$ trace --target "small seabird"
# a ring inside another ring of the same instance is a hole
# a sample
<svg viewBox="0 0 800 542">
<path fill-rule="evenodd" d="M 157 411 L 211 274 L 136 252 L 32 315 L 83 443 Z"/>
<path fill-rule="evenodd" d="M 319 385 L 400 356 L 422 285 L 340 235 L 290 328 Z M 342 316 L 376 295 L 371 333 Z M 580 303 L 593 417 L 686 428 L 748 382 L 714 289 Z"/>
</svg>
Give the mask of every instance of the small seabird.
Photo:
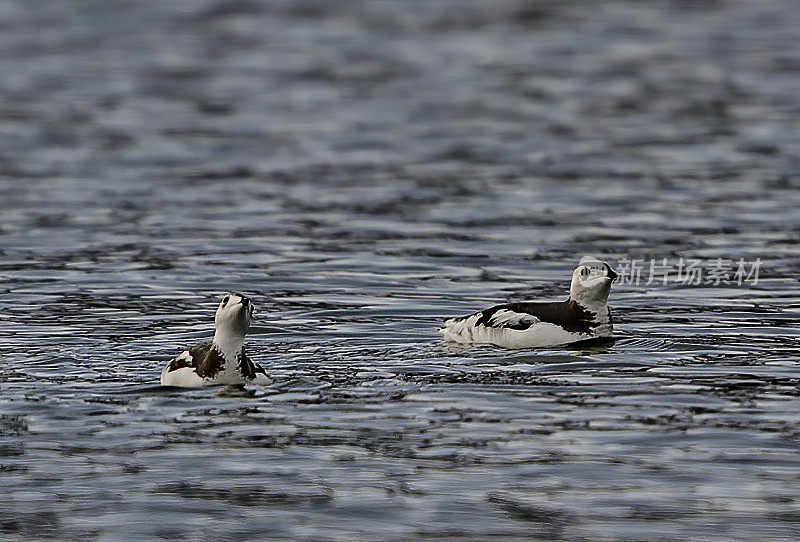
<svg viewBox="0 0 800 542">
<path fill-rule="evenodd" d="M 522 302 L 499 305 L 467 316 L 448 319 L 440 330 L 445 340 L 462 344 L 491 345 L 507 348 L 524 348 L 562 345 L 595 338 L 612 336 L 612 320 L 607 301 L 612 281 L 618 276 L 607 263 L 591 257 L 583 257 L 572 275 L 569 299 L 559 302 Z"/>
<path fill-rule="evenodd" d="M 249 383 L 262 383 L 266 384 L 271 382 L 264 369 L 250 360 L 245 353 L 244 341 L 254 310 L 252 302 L 241 293 L 230 293 L 224 297 L 216 311 L 215 318 L 215 333 L 213 341 L 191 347 L 172 360 L 162 373 L 160 380 L 162 385 L 180 387 L 198 387 L 212 385 L 233 385 Z"/>
</svg>

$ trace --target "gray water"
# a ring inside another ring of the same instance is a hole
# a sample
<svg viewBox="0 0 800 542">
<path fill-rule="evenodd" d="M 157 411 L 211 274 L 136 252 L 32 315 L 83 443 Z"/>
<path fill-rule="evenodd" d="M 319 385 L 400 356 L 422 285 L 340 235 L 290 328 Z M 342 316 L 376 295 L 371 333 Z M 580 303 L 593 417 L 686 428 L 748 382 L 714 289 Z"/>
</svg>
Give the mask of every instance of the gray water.
<svg viewBox="0 0 800 542">
<path fill-rule="evenodd" d="M 477 1 L 386 2 L 118 1 L 16 0 L 0 4 L 0 536 L 4 540 L 348 540 L 797 540 L 800 536 L 800 425 L 798 334 L 800 251 L 800 11 L 792 1 L 542 3 Z M 616 283 L 611 292 L 617 340 L 601 346 L 520 351 L 444 346 L 436 331 L 441 320 L 509 300 L 564 298 L 572 268 L 584 253 L 618 264 L 625 258 L 762 259 L 759 283 L 704 286 Z M 187 345 L 210 339 L 218 298 L 230 289 L 248 293 L 258 305 L 248 349 L 275 379 L 270 388 L 177 390 L 157 385 L 162 365 Z"/>
</svg>

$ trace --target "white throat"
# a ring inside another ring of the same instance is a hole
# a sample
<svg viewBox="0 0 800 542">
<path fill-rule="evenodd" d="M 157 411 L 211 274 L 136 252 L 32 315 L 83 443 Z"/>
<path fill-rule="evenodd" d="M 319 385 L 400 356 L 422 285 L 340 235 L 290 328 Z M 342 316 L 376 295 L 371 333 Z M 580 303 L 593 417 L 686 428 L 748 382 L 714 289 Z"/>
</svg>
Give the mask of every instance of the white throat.
<svg viewBox="0 0 800 542">
<path fill-rule="evenodd" d="M 228 360 L 235 360 L 240 353 L 244 345 L 245 334 L 238 334 L 227 329 L 223 330 L 217 329 L 214 336 L 213 342 L 219 349 L 227 361 Z"/>
<path fill-rule="evenodd" d="M 595 279 L 590 283 L 582 282 L 579 277 L 574 276 L 570 287 L 570 299 L 587 308 L 600 308 L 606 305 L 611 286 L 611 281 L 606 278 Z"/>
<path fill-rule="evenodd" d="M 592 320 L 601 323 L 607 323 L 609 320 L 609 310 L 606 302 L 601 300 L 573 299 L 579 306 L 593 314 Z"/>
</svg>

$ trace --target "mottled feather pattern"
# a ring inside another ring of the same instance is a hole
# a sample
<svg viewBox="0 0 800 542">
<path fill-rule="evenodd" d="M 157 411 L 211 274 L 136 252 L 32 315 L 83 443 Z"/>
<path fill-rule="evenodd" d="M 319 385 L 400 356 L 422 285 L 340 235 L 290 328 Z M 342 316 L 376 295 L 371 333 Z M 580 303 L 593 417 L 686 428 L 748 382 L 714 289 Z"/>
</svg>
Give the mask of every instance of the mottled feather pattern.
<svg viewBox="0 0 800 542">
<path fill-rule="evenodd" d="M 254 363 L 247 355 L 243 347 L 237 358 L 239 370 L 243 377 L 250 379 L 254 379 L 258 373 L 267 376 L 266 370 L 259 365 Z"/>
<path fill-rule="evenodd" d="M 196 366 L 196 373 L 203 378 L 212 378 L 225 368 L 225 358 L 218 348 L 214 345 L 209 350 L 205 358 Z"/>
<path fill-rule="evenodd" d="M 168 372 L 171 372 L 181 368 L 188 367 L 194 368 L 206 358 L 213 345 L 213 342 L 207 342 L 202 344 L 193 346 L 188 349 L 172 360 L 169 365 Z"/>
<path fill-rule="evenodd" d="M 211 379 L 225 369 L 225 358 L 213 343 L 209 342 L 194 346 L 182 353 L 171 361 L 167 373 L 183 368 L 193 368 L 199 377 Z M 260 374 L 268 376 L 265 369 L 251 360 L 243 347 L 236 357 L 237 369 L 245 379 L 251 380 Z"/>
</svg>

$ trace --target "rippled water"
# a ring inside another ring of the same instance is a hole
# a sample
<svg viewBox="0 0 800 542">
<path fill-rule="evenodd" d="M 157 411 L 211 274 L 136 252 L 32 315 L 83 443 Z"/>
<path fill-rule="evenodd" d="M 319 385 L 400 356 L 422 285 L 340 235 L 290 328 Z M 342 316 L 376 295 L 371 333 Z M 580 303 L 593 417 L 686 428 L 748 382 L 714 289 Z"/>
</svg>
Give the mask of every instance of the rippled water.
<svg viewBox="0 0 800 542">
<path fill-rule="evenodd" d="M 18 0 L 0 6 L 0 535 L 4 540 L 55 539 L 319 540 L 512 539 L 614 540 L 699 539 L 800 539 L 799 242 L 800 13 L 792 2 L 610 2 L 601 4 L 490 2 L 46 2 Z M 758 285 L 709 287 L 616 284 L 611 296 L 617 331 L 614 343 L 589 347 L 518 351 L 444 346 L 435 332 L 440 321 L 503 301 L 564 296 L 572 267 L 583 253 L 618 262 L 626 258 L 763 259 Z M 218 297 L 231 289 L 249 293 L 259 307 L 248 347 L 276 380 L 270 388 L 174 390 L 157 385 L 162 365 L 189 343 L 210 339 Z"/>
</svg>

